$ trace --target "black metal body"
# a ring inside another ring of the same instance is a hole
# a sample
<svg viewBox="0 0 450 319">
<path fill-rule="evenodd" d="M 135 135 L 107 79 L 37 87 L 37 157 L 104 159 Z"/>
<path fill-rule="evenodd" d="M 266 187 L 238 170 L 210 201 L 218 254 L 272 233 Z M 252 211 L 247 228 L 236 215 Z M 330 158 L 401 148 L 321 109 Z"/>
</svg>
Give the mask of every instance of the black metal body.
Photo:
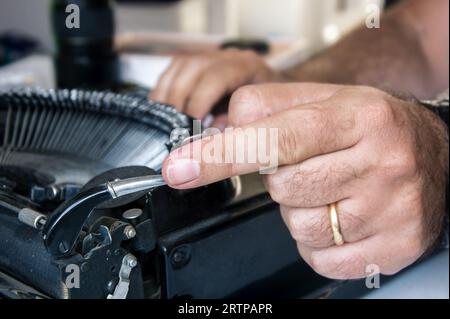
<svg viewBox="0 0 450 319">
<path fill-rule="evenodd" d="M 199 223 L 174 232 L 160 238 L 159 245 L 164 273 L 162 296 L 166 298 L 221 298 L 228 297 L 251 298 L 265 297 L 272 298 L 295 298 L 306 295 L 329 284 L 328 280 L 315 274 L 300 258 L 295 244 L 280 217 L 278 206 L 271 202 L 266 196 L 262 195 L 225 210 L 221 213 Z"/>
<path fill-rule="evenodd" d="M 57 54 L 55 58 L 55 72 L 58 87 L 67 88 L 109 89 L 118 85 L 119 79 L 119 58 L 114 49 L 114 37 L 115 29 L 113 5 L 111 0 L 52 0 L 52 25 L 56 42 Z M 79 28 L 69 28 L 66 23 L 70 13 L 66 9 L 70 5 L 77 5 L 79 9 Z"/>
<path fill-rule="evenodd" d="M 209 210 L 207 201 L 202 195 L 191 193 L 188 197 L 200 199 L 202 205 L 193 210 L 188 207 L 179 213 L 194 216 L 182 226 L 178 224 L 169 225 L 165 220 L 166 211 L 175 212 L 173 205 L 161 206 L 155 211 L 152 201 L 164 193 L 170 198 L 180 195 L 169 195 L 174 190 L 160 189 L 158 194 L 149 193 L 139 201 L 126 205 L 130 207 L 139 207 L 144 210 L 145 221 L 136 226 L 137 236 L 131 241 L 124 240 L 122 230 L 126 223 L 118 217 L 117 211 L 124 211 L 122 207 L 97 211 L 96 222 L 86 229 L 84 238 L 93 233 L 98 233 L 98 225 L 104 225 L 111 229 L 112 241 L 87 253 L 79 249 L 72 255 L 57 260 L 47 251 L 40 232 L 19 223 L 12 214 L 0 214 L 0 235 L 10 238 L 7 244 L 3 243 L 0 248 L 0 270 L 49 297 L 56 298 L 105 298 L 111 291 L 109 282 L 115 282 L 123 255 L 130 252 L 137 256 L 140 266 L 133 270 L 132 286 L 128 298 L 210 298 L 233 297 L 265 297 L 280 298 L 306 295 L 329 284 L 329 281 L 315 274 L 299 257 L 296 247 L 280 217 L 278 207 L 265 195 L 256 196 L 238 203 L 226 206 L 219 206 L 219 211 Z M 81 288 L 68 289 L 64 284 L 67 274 L 65 269 L 68 264 L 77 264 L 81 270 Z M 19 292 L 19 287 L 9 287 Z"/>
<path fill-rule="evenodd" d="M 170 107 L 139 98 L 102 92 L 24 90 L 0 94 L 0 296 L 11 298 L 103 298 L 119 296 L 130 298 L 213 298 L 239 296 L 244 297 L 302 297 L 329 286 L 329 281 L 317 275 L 300 259 L 296 247 L 279 215 L 278 208 L 265 193 L 261 183 L 250 177 L 227 180 L 193 190 L 180 191 L 164 187 L 113 199 L 105 186 L 107 182 L 157 173 L 171 146 L 181 141 L 172 135 L 173 130 L 191 130 L 189 118 Z M 18 216 L 24 207 L 46 216 L 47 221 L 43 229 L 35 229 L 19 221 Z M 70 285 L 71 269 L 79 269 L 79 287 Z M 127 261 L 130 255 L 137 262 L 131 266 Z"/>
<path fill-rule="evenodd" d="M 108 286 L 109 281 L 115 281 L 118 276 L 121 261 L 127 251 L 121 247 L 122 230 L 125 224 L 115 226 L 115 231 L 111 233 L 114 239 L 110 245 L 102 246 L 85 256 L 77 254 L 64 259 L 56 260 L 48 251 L 45 245 L 40 232 L 21 223 L 11 215 L 0 212 L 0 231 L 2 239 L 0 243 L 0 277 L 4 278 L 3 273 L 10 277 L 14 278 L 16 282 L 11 282 L 6 286 L 0 285 L 0 296 L 11 298 L 35 298 L 34 294 L 26 293 L 31 289 L 38 292 L 41 297 L 52 298 L 105 298 L 111 291 Z M 130 298 L 144 298 L 141 270 L 139 266 L 133 270 L 131 280 L 132 286 L 129 293 Z M 67 265 L 76 265 L 80 270 L 80 284 L 79 288 L 68 289 L 65 284 L 67 276 L 71 274 L 68 270 Z"/>
<path fill-rule="evenodd" d="M 79 193 L 69 200 L 60 205 L 50 216 L 47 221 L 43 230 L 43 239 L 49 251 L 55 258 L 67 256 L 72 251 L 83 226 L 94 208 L 101 203 L 111 199 L 112 198 L 105 184 L 101 184 L 86 191 Z"/>
</svg>

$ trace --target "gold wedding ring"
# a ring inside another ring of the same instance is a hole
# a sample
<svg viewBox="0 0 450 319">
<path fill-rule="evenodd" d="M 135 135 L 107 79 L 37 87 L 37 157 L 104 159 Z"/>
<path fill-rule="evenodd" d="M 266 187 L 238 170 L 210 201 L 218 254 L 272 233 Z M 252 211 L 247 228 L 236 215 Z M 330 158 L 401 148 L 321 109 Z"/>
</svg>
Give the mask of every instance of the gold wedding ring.
<svg viewBox="0 0 450 319">
<path fill-rule="evenodd" d="M 329 206 L 329 214 L 330 220 L 333 236 L 334 241 L 337 246 L 340 246 L 344 244 L 344 240 L 340 230 L 339 220 L 336 205 L 336 203 L 335 203 L 327 205 Z"/>
</svg>

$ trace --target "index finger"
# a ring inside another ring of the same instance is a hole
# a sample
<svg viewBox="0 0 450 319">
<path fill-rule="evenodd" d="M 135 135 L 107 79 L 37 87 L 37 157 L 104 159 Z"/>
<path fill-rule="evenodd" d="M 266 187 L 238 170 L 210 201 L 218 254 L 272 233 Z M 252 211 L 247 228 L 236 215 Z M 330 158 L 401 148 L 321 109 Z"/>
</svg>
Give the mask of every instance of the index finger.
<svg viewBox="0 0 450 319">
<path fill-rule="evenodd" d="M 299 105 L 314 103 L 318 103 L 328 99 L 343 87 L 342 85 L 311 83 L 269 83 L 271 84 L 248 85 L 240 88 L 232 95 L 229 106 L 229 125 L 237 127 L 242 126 L 277 113 Z"/>
<path fill-rule="evenodd" d="M 163 168 L 163 176 L 170 186 L 180 189 L 197 187 L 215 182 L 230 177 L 270 169 L 275 169 L 279 166 L 299 163 L 309 158 L 333 152 L 351 147 L 359 141 L 361 134 L 356 122 L 355 113 L 352 107 L 335 107 L 343 102 L 328 100 L 319 104 L 304 105 L 280 112 L 271 117 L 262 119 L 240 128 L 235 129 L 229 128 L 222 133 L 195 141 L 178 149 L 171 153 L 164 163 Z"/>
</svg>

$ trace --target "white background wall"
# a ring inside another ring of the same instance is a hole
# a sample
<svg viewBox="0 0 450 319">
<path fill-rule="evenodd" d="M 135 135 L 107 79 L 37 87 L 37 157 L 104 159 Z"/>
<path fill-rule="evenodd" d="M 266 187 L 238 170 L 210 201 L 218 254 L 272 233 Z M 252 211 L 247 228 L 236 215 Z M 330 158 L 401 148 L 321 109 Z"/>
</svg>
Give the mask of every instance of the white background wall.
<svg viewBox="0 0 450 319">
<path fill-rule="evenodd" d="M 11 30 L 19 31 L 37 38 L 37 39 L 41 40 L 45 47 L 47 48 L 51 47 L 52 41 L 49 20 L 49 10 L 50 0 L 0 0 L 0 32 Z"/>
<path fill-rule="evenodd" d="M 190 33 L 208 33 L 223 34 L 229 36 L 259 36 L 305 38 L 320 45 L 324 25 L 336 24 L 340 33 L 364 18 L 366 3 L 381 3 L 383 0 L 185 0 L 175 5 L 122 5 L 117 7 L 116 13 L 117 31 L 140 31 L 145 30 L 160 31 L 180 31 Z M 7 30 L 16 30 L 40 39 L 46 48 L 52 48 L 52 39 L 49 20 L 50 0 L 0 0 L 0 32 Z"/>
</svg>

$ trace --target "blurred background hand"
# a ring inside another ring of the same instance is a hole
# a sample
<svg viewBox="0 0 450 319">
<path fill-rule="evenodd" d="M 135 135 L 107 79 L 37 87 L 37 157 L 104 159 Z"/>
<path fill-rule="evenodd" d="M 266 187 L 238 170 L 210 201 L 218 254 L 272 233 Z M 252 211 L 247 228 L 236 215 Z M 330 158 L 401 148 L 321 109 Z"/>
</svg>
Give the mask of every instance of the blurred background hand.
<svg viewBox="0 0 450 319">
<path fill-rule="evenodd" d="M 266 64 L 263 58 L 249 50 L 228 49 L 223 51 L 199 55 L 183 55 L 175 57 L 169 67 L 161 76 L 157 85 L 151 93 L 149 98 L 175 106 L 178 111 L 184 112 L 198 119 L 204 119 L 221 100 L 232 93 L 238 88 L 244 85 L 279 81 L 279 75 Z"/>
</svg>

